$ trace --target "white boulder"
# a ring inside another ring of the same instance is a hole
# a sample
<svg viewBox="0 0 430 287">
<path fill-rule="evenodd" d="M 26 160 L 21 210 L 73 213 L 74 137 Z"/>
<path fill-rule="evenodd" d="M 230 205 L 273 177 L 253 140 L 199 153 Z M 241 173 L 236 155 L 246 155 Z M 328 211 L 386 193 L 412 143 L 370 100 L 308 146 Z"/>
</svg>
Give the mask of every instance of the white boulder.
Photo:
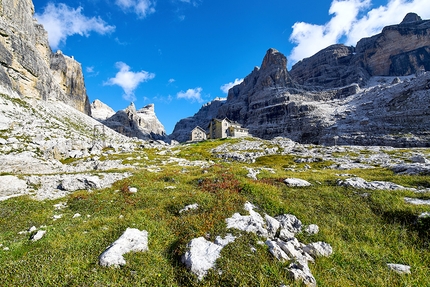
<svg viewBox="0 0 430 287">
<path fill-rule="evenodd" d="M 313 287 L 317 286 L 316 281 L 310 270 L 306 261 L 297 260 L 296 262 L 290 264 L 288 268 L 291 277 L 296 281 L 302 281 L 304 285 L 309 287 Z"/>
<path fill-rule="evenodd" d="M 319 229 L 318 225 L 314 224 L 311 224 L 305 228 L 304 232 L 308 234 L 309 235 L 313 235 L 318 234 L 319 230 Z"/>
<path fill-rule="evenodd" d="M 425 200 L 417 198 L 411 198 L 405 197 L 404 200 L 408 203 L 415 205 L 430 205 L 430 200 Z"/>
<path fill-rule="evenodd" d="M 411 273 L 410 269 L 411 267 L 406 265 L 398 264 L 388 263 L 387 265 L 389 269 L 394 271 L 400 274 L 409 274 Z"/>
<path fill-rule="evenodd" d="M 304 251 L 314 257 L 326 257 L 330 256 L 333 252 L 332 247 L 327 243 L 319 241 L 320 242 L 311 243 L 307 245 L 303 248 Z"/>
<path fill-rule="evenodd" d="M 220 253 L 223 247 L 229 243 L 234 241 L 235 237 L 230 234 L 224 239 L 218 236 L 214 244 L 203 237 L 196 238 L 192 240 L 188 245 L 189 250 L 182 256 L 181 260 L 193 273 L 197 275 L 198 279 L 201 280 L 206 276 L 207 272 L 215 266 L 216 260 L 220 257 Z"/>
<path fill-rule="evenodd" d="M 33 241 L 37 241 L 39 240 L 45 235 L 46 231 L 44 230 L 38 230 L 35 234 L 31 236 L 31 240 Z"/>
<path fill-rule="evenodd" d="M 276 235 L 277 232 L 281 225 L 279 221 L 272 217 L 266 214 L 265 217 L 267 227 L 268 235 L 269 237 L 273 239 Z"/>
<path fill-rule="evenodd" d="M 276 241 L 268 240 L 264 243 L 269 247 L 269 252 L 277 259 L 281 261 L 291 260 L 290 259 L 290 258 L 282 249 L 278 244 Z"/>
<path fill-rule="evenodd" d="M 268 237 L 268 232 L 265 226 L 265 222 L 261 215 L 253 210 L 255 207 L 250 202 L 245 203 L 245 209 L 251 214 L 249 215 L 243 216 L 238 213 L 233 214 L 231 218 L 226 219 L 227 224 L 227 228 L 233 228 L 247 232 L 252 232 L 260 236 Z"/>
<path fill-rule="evenodd" d="M 295 178 L 288 178 L 284 180 L 284 182 L 287 186 L 294 187 L 306 187 L 312 185 L 309 182 L 301 179 Z"/>
<path fill-rule="evenodd" d="M 403 186 L 391 182 L 381 181 L 374 181 L 368 182 L 365 180 L 359 177 L 356 177 L 352 178 L 348 178 L 344 180 L 338 180 L 337 183 L 340 186 L 350 187 L 358 189 L 382 190 L 411 190 L 415 191 L 415 189 L 403 187 Z"/>
<path fill-rule="evenodd" d="M 127 228 L 125 232 L 113 243 L 99 256 L 99 265 L 107 267 L 112 266 L 117 267 L 122 266 L 126 264 L 126 262 L 123 255 L 130 252 L 135 252 L 139 251 L 143 252 L 148 250 L 148 232 L 144 230 L 143 231 L 133 228 Z"/>
<path fill-rule="evenodd" d="M 289 214 L 282 214 L 284 215 L 277 216 L 276 219 L 280 222 L 281 228 L 279 238 L 286 241 L 294 237 L 297 233 L 301 232 L 302 227 L 302 223 L 301 222 L 296 216 Z"/>
</svg>

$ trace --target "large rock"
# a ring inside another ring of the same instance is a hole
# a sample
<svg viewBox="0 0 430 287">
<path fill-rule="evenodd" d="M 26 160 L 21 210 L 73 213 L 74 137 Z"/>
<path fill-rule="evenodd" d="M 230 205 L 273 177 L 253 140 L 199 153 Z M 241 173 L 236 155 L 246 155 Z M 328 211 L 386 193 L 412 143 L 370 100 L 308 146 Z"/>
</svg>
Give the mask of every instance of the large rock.
<svg viewBox="0 0 430 287">
<path fill-rule="evenodd" d="M 214 268 L 216 260 L 220 257 L 220 253 L 223 248 L 229 243 L 234 242 L 235 237 L 229 234 L 224 239 L 218 236 L 214 244 L 202 237 L 196 238 L 189 242 L 188 247 L 188 251 L 183 255 L 181 259 L 184 264 L 197 276 L 199 280 L 202 280 L 210 269 Z"/>
<path fill-rule="evenodd" d="M 122 266 L 126 264 L 126 262 L 123 255 L 130 252 L 143 252 L 148 250 L 148 232 L 144 230 L 143 231 L 133 228 L 127 228 L 125 232 L 113 243 L 99 256 L 99 263 L 101 266 L 108 267 L 112 266 L 117 267 Z"/>
<path fill-rule="evenodd" d="M 341 186 L 350 187 L 358 189 L 382 190 L 410 190 L 415 191 L 415 189 L 411 188 L 407 188 L 397 184 L 391 182 L 381 181 L 373 181 L 369 182 L 359 177 L 354 177 L 352 178 L 348 178 L 344 180 L 339 180 L 338 179 L 337 184 Z"/>
</svg>

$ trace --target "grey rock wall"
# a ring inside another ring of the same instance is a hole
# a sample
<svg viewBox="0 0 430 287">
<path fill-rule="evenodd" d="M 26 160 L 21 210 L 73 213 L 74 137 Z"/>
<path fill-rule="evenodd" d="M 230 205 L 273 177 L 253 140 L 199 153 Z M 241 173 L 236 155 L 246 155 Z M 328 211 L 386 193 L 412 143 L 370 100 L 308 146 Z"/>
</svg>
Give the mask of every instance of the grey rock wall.
<svg viewBox="0 0 430 287">
<path fill-rule="evenodd" d="M 49 46 L 47 33 L 42 26 L 33 19 L 34 9 L 32 1 L 28 0 L 2 0 L 0 12 L 0 86 L 3 92 L 10 94 L 15 92 L 24 98 L 32 98 L 40 100 L 56 99 L 62 101 L 87 114 L 90 113 L 89 102 L 86 92 L 81 68 L 79 63 L 70 58 L 61 60 L 68 64 L 64 65 L 58 65 L 60 56 L 56 54 L 53 55 Z M 53 70 L 51 70 L 51 58 L 53 58 L 52 65 Z"/>
</svg>

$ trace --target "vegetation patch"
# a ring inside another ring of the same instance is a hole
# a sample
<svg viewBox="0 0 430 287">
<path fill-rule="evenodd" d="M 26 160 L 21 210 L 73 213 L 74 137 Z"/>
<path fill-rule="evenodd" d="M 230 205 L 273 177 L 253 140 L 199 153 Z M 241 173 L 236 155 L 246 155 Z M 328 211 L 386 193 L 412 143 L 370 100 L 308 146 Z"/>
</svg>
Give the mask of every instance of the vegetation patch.
<svg viewBox="0 0 430 287">
<path fill-rule="evenodd" d="M 138 164 L 133 172 L 133 176 L 115 183 L 109 188 L 92 191 L 77 191 L 59 200 L 36 201 L 24 196 L 0 202 L 0 280 L 3 286 L 282 286 L 302 286 L 290 278 L 287 268 L 290 262 L 280 262 L 271 255 L 266 245 L 260 243 L 266 239 L 227 228 L 225 219 L 237 212 L 244 214 L 243 205 L 248 201 L 256 205 L 258 213 L 271 215 L 294 214 L 305 225 L 318 224 L 320 232 L 314 235 L 297 234 L 299 241 L 305 243 L 324 241 L 333 247 L 334 254 L 327 258 L 319 258 L 310 268 L 319 286 L 428 286 L 430 282 L 429 219 L 418 217 L 425 212 L 430 212 L 430 205 L 410 205 L 403 199 L 407 197 L 429 199 L 428 193 L 418 194 L 408 190 L 362 190 L 337 185 L 340 173 L 345 173 L 371 181 L 380 180 L 389 181 L 408 187 L 429 187 L 430 175 L 398 175 L 383 167 L 342 171 L 328 169 L 329 161 L 295 163 L 296 155 L 271 155 L 258 158 L 255 163 L 247 164 L 235 162 L 225 163 L 211 156 L 210 149 L 230 141 L 224 140 L 183 145 L 162 153 L 157 148 L 123 154 L 105 155 L 105 159 L 116 159 Z M 231 233 L 239 237 L 223 249 L 214 269 L 201 281 L 182 264 L 181 257 L 188 249 L 188 244 L 193 238 L 202 237 L 213 242 L 216 236 Z M 98 256 L 129 227 L 148 231 L 149 251 L 142 253 L 138 252 L 125 254 L 126 265 L 119 268 L 105 268 L 98 265 Z M 215 162 L 209 166 L 182 166 L 172 163 L 163 165 L 171 156 L 192 160 L 211 160 Z M 399 275 L 386 267 L 389 262 L 410 265 L 411 275 Z M 282 181 L 288 177 L 304 179 L 312 184 L 308 187 L 289 187 Z M 33 226 L 46 230 L 45 236 L 36 242 L 29 240 L 32 234 L 24 232 Z M 262 171 L 256 180 L 248 178 L 246 167 Z M 182 211 L 184 206 L 198 204 L 196 209 Z M 158 167 L 161 171 L 151 171 L 148 166 Z M 59 203 L 64 203 L 62 208 L 54 207 Z M 136 188 L 137 192 L 130 192 L 130 187 Z"/>
</svg>

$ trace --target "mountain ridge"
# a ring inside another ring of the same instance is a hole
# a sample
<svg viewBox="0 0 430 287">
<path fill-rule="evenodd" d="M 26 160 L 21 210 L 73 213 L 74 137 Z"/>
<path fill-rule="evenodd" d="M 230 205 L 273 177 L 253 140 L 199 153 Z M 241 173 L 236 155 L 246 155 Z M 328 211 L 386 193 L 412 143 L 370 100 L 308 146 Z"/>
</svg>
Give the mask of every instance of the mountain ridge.
<svg viewBox="0 0 430 287">
<path fill-rule="evenodd" d="M 426 59 L 426 52 L 430 47 L 430 38 L 418 35 L 430 35 L 430 20 L 421 20 L 417 14 L 409 13 L 401 24 L 386 27 L 380 34 L 360 40 L 355 48 L 338 44 L 330 46 L 294 65 L 291 71 L 287 72 L 287 58 L 275 49 L 268 49 L 260 68 L 256 67 L 242 82 L 229 90 L 227 101 L 212 109 L 211 114 L 218 118 L 226 117 L 240 123 L 249 130 L 252 135 L 265 139 L 281 136 L 303 143 L 328 144 L 350 144 L 412 146 L 427 146 L 430 138 L 427 132 L 430 127 L 428 114 L 424 107 L 430 106 L 427 80 L 430 76 L 426 71 L 430 68 L 415 59 L 420 58 Z M 199 113 L 185 121 L 193 124 L 207 128 L 208 120 Z M 186 123 L 182 120 L 177 123 L 171 137 L 180 142 L 184 137 L 178 137 L 178 131 L 187 132 Z M 402 42 L 414 37 L 418 39 L 408 50 L 401 50 L 410 44 L 402 44 Z M 384 62 L 385 67 L 378 70 L 372 68 L 379 65 Z M 395 51 L 381 58 L 379 55 L 387 51 Z M 395 60 L 404 58 L 407 54 L 409 61 Z M 420 106 L 414 105 L 412 101 L 420 102 Z M 387 32 L 391 37 L 389 41 L 386 36 Z M 373 104 L 377 98 L 378 105 Z M 387 59 L 395 59 L 390 63 Z"/>
</svg>

